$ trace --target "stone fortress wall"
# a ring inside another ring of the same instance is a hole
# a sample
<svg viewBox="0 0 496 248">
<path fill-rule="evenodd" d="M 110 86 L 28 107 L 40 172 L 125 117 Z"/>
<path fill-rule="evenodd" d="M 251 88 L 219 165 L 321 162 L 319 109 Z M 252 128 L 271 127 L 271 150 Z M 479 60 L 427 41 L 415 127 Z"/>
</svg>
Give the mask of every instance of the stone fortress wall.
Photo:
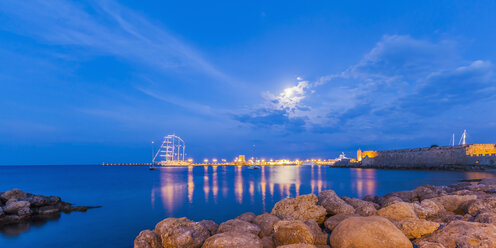
<svg viewBox="0 0 496 248">
<path fill-rule="evenodd" d="M 357 159 L 363 167 L 402 167 L 406 168 L 423 166 L 428 167 L 444 167 L 452 165 L 473 165 L 496 166 L 496 144 L 471 144 L 469 145 L 464 145 L 426 148 L 406 149 L 378 151 L 364 151 L 358 150 L 357 155 Z"/>
</svg>

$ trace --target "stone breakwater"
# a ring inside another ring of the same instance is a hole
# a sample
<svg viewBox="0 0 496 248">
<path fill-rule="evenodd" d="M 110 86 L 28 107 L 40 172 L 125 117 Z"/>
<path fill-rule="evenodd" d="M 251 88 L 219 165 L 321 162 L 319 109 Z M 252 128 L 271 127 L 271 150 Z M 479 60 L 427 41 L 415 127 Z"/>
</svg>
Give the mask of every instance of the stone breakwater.
<svg viewBox="0 0 496 248">
<path fill-rule="evenodd" d="M 158 223 L 153 230 L 145 230 L 139 233 L 134 242 L 134 248 L 181 248 L 185 247 L 198 248 L 238 248 L 242 247 L 269 248 L 277 247 L 286 248 L 328 247 L 339 248 L 433 248 L 496 247 L 496 179 L 484 179 L 479 182 L 465 182 L 447 186 L 435 186 L 425 185 L 409 191 L 394 192 L 383 196 L 366 195 L 363 199 L 344 197 L 340 197 L 332 190 L 321 191 L 319 195 L 310 194 L 284 199 L 275 204 L 271 212 L 258 215 L 246 213 L 218 225 L 211 220 L 193 221 L 186 218 L 168 218 Z"/>
<path fill-rule="evenodd" d="M 85 212 L 87 209 L 96 207 L 78 206 L 74 206 L 70 203 L 62 201 L 60 197 L 54 196 L 49 196 L 37 195 L 29 193 L 26 193 L 18 189 L 15 189 L 4 192 L 0 192 L 0 227 L 8 224 L 12 224 L 31 221 L 29 220 L 39 217 L 54 216 L 58 215 L 62 212 L 68 213 L 74 211 L 78 211 Z"/>
</svg>

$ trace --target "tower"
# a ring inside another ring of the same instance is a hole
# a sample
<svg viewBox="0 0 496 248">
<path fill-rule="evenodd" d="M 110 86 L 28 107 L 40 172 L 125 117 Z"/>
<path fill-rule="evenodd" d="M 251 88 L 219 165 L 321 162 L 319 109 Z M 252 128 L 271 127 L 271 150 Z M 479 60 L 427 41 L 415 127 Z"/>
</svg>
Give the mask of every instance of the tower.
<svg viewBox="0 0 496 248">
<path fill-rule="evenodd" d="M 357 161 L 362 161 L 362 150 L 359 148 L 357 151 Z"/>
</svg>

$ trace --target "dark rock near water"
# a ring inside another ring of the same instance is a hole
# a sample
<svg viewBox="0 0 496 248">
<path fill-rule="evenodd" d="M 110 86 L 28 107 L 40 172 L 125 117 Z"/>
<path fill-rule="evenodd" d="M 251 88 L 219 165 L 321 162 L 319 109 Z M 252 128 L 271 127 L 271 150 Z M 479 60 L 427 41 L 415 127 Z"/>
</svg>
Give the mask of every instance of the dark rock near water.
<svg viewBox="0 0 496 248">
<path fill-rule="evenodd" d="M 90 208 L 95 208 L 93 207 L 77 206 L 72 206 L 72 204 L 62 201 L 60 197 L 52 196 L 35 195 L 30 193 L 26 193 L 19 189 L 13 189 L 0 194 L 0 231 L 5 233 L 5 225 L 11 225 L 8 230 L 17 230 L 14 232 L 9 231 L 9 233 L 18 233 L 19 230 L 29 228 L 30 224 L 26 222 L 32 221 L 53 219 L 52 217 L 48 218 L 42 218 L 42 216 L 58 216 L 61 211 L 68 213 L 74 211 L 85 211 Z M 15 224 L 20 224 L 22 221 L 24 228 L 20 226 L 17 227 L 11 226 Z"/>
<path fill-rule="evenodd" d="M 2 194 L 0 197 L 5 201 L 12 199 L 26 199 L 27 194 L 19 189 L 13 189 L 3 193 Z"/>
</svg>

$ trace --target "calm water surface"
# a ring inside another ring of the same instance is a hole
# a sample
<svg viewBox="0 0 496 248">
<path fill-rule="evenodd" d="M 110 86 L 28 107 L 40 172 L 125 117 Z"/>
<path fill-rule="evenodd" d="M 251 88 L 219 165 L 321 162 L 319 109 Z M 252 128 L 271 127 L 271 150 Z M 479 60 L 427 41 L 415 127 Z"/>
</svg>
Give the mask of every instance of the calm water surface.
<svg viewBox="0 0 496 248">
<path fill-rule="evenodd" d="M 60 166 L 0 166 L 0 192 L 15 188 L 38 194 L 60 196 L 63 200 L 79 205 L 102 205 L 100 209 L 92 209 L 85 213 L 74 212 L 69 214 L 63 214 L 58 219 L 0 231 L 0 247 L 86 247 L 132 247 L 133 241 L 141 229 L 153 229 L 155 224 L 166 217 L 187 217 L 193 220 L 212 219 L 219 223 L 248 211 L 258 214 L 270 210 L 276 202 L 283 198 L 333 189 L 341 196 L 362 197 L 368 194 L 381 195 L 394 191 L 409 190 L 424 184 L 441 185 L 455 183 L 463 179 L 473 179 L 493 177 L 493 173 L 481 172 L 461 172 L 386 170 L 331 168 L 324 166 L 263 167 L 257 170 L 234 166 L 174 168 L 162 168 L 150 172 L 147 167 Z"/>
</svg>

